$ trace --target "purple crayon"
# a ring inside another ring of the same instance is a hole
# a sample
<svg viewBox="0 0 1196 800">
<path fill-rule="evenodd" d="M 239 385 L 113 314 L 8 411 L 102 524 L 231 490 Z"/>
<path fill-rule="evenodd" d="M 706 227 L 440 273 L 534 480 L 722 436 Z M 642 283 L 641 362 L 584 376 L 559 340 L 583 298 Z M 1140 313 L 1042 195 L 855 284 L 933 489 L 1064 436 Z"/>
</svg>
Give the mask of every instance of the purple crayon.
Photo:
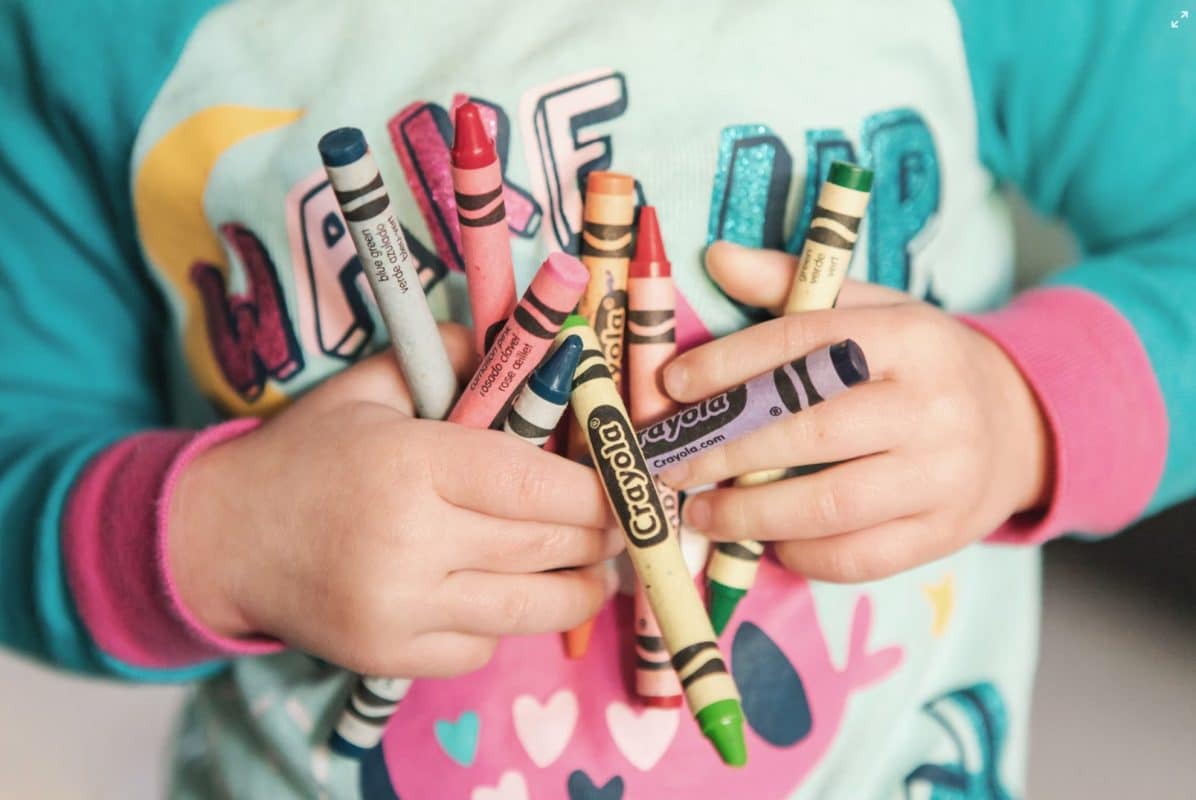
<svg viewBox="0 0 1196 800">
<path fill-rule="evenodd" d="M 651 474 L 655 475 L 671 465 L 683 462 L 707 448 L 727 443 L 762 428 L 787 414 L 794 414 L 868 379 L 869 373 L 863 352 L 853 340 L 846 340 L 812 352 L 801 358 L 751 379 L 720 394 L 687 407 L 660 421 L 636 432 Z"/>
</svg>

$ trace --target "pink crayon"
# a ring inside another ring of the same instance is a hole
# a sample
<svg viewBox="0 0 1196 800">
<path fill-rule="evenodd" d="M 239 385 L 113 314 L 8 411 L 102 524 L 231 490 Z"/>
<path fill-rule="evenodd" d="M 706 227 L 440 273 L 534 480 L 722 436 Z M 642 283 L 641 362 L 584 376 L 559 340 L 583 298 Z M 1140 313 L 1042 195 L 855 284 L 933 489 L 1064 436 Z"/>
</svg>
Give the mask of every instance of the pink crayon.
<svg viewBox="0 0 1196 800">
<path fill-rule="evenodd" d="M 627 317 L 625 337 L 625 365 L 631 422 L 638 427 L 654 423 L 676 411 L 676 404 L 662 389 L 661 371 L 676 353 L 675 330 L 676 290 L 654 207 L 645 205 L 640 210 L 635 252 L 630 262 L 627 289 Z M 649 605 L 642 585 L 637 580 L 635 599 L 635 690 L 645 706 L 676 707 L 682 703 L 682 688 L 663 641 L 659 625 Z M 659 483 L 657 487 L 670 527 L 669 536 L 679 536 L 679 499 L 676 491 Z"/>
<path fill-rule="evenodd" d="M 590 273 L 578 259 L 563 253 L 552 253 L 543 263 L 507 322 L 497 335 L 448 417 L 448 421 L 480 429 L 500 427 L 507 410 L 520 389 L 547 353 L 557 332 L 584 292 Z"/>
<path fill-rule="evenodd" d="M 469 298 L 474 328 L 475 348 L 479 354 L 484 353 L 515 307 L 516 295 L 513 264 L 505 209 L 503 175 L 494 142 L 488 134 L 478 106 L 467 101 L 456 110 L 454 142 L 452 152 L 452 175 Z"/>
</svg>

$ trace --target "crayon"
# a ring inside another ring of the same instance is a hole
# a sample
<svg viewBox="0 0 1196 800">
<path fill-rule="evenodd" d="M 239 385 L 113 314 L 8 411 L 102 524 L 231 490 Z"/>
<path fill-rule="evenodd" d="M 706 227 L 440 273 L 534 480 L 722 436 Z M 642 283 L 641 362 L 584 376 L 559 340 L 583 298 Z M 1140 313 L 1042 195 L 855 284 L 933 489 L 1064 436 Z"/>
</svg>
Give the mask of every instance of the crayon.
<svg viewBox="0 0 1196 800">
<path fill-rule="evenodd" d="M 786 414 L 793 414 L 838 394 L 856 384 L 869 379 L 868 367 L 862 351 L 853 340 L 846 340 L 822 348 L 712 397 L 686 407 L 674 414 L 637 432 L 649 471 L 654 475 L 671 465 L 685 461 L 709 447 L 725 444 L 762 428 Z"/>
<path fill-rule="evenodd" d="M 585 349 L 577 369 L 570 404 L 587 435 L 591 456 L 627 542 L 629 557 L 660 625 L 662 637 L 681 682 L 690 711 L 725 763 L 742 767 L 747 758 L 739 693 L 722 657 L 696 587 L 685 563 L 677 536 L 670 536 L 669 524 L 663 504 L 650 475 L 619 391 L 614 383 L 595 332 L 586 324 L 569 328 L 569 332 L 581 337 Z"/>
<path fill-rule="evenodd" d="M 329 744 L 333 751 L 343 755 L 359 758 L 380 742 L 390 718 L 395 712 L 412 684 L 410 679 L 358 676 L 350 695 L 345 710 L 337 722 Z"/>
<path fill-rule="evenodd" d="M 553 253 L 544 261 L 516 308 L 487 351 L 458 401 L 449 414 L 448 420 L 469 427 L 482 429 L 499 427 L 514 398 L 551 347 L 554 337 L 585 288 L 588 272 L 578 259 L 563 253 Z"/>
<path fill-rule="evenodd" d="M 534 373 L 515 401 L 504 422 L 504 431 L 538 447 L 543 446 L 551 435 L 568 405 L 574 372 L 581 355 L 582 343 L 579 337 L 570 334 Z"/>
<path fill-rule="evenodd" d="M 589 271 L 589 281 L 577 312 L 587 319 L 598 335 L 607 363 L 617 387 L 622 388 L 623 339 L 625 325 L 627 298 L 628 262 L 631 255 L 636 196 L 634 178 L 620 173 L 597 171 L 587 175 L 581 243 L 581 259 Z M 590 620 L 564 634 L 565 650 L 571 659 L 580 659 L 588 649 L 594 621 Z M 569 425 L 566 454 L 570 459 L 585 462 L 587 450 L 586 437 L 578 425 Z"/>
<path fill-rule="evenodd" d="M 676 411 L 675 403 L 662 390 L 661 370 L 675 354 L 675 321 L 676 293 L 655 210 L 651 205 L 640 209 L 634 256 L 629 264 L 627 325 L 625 335 L 628 406 L 633 425 L 642 426 L 654 422 Z M 683 701 L 680 682 L 671 666 L 658 625 L 643 587 L 637 581 L 635 596 L 635 682 L 637 694 L 645 705 L 657 707 L 676 707 Z M 679 498 L 676 491 L 658 482 L 657 486 L 670 526 L 670 536 L 677 537 L 680 529 Z"/>
<path fill-rule="evenodd" d="M 484 353 L 513 311 L 516 303 L 515 277 L 503 196 L 504 188 L 502 170 L 493 141 L 487 133 L 479 108 L 471 102 L 466 102 L 456 110 L 454 144 L 451 152 L 452 176 L 473 327 L 476 351 L 480 355 Z"/>
<path fill-rule="evenodd" d="M 587 175 L 580 257 L 590 273 L 589 283 L 579 305 L 578 312 L 589 320 L 598 336 L 609 368 L 617 387 L 622 385 L 623 340 L 627 301 L 628 262 L 632 254 L 632 236 L 636 197 L 634 179 L 626 174 L 598 171 Z"/>
<path fill-rule="evenodd" d="M 451 406 L 457 390 L 456 377 L 422 288 L 412 255 L 394 212 L 385 185 L 362 132 L 356 128 L 339 128 L 324 135 L 319 142 L 319 150 L 327 174 L 368 278 L 419 416 L 428 419 L 443 419 Z"/>
<path fill-rule="evenodd" d="M 447 414 L 456 393 L 456 378 L 425 296 L 410 249 L 391 206 L 390 197 L 362 132 L 355 128 L 340 128 L 323 135 L 318 146 L 322 161 L 372 289 L 419 417 L 441 419 Z M 380 742 L 388 720 L 408 690 L 411 681 L 399 678 L 359 676 L 345 709 L 332 734 L 331 747 L 344 755 L 359 756 Z"/>
<path fill-rule="evenodd" d="M 822 185 L 784 309 L 785 313 L 819 310 L 833 307 L 849 268 L 853 250 L 869 199 L 873 175 L 871 171 L 846 162 L 836 161 L 830 167 L 827 179 Z M 754 540 L 717 544 L 707 569 L 707 584 L 711 618 L 716 632 L 721 634 L 739 602 L 755 581 L 763 546 Z M 760 471 L 739 477 L 735 482 L 736 487 L 760 485 L 784 478 L 786 469 Z"/>
<path fill-rule="evenodd" d="M 797 268 L 784 309 L 786 313 L 832 308 L 845 279 L 862 220 L 868 204 L 873 178 L 871 171 L 847 162 L 836 161 L 831 164 L 827 179 L 822 185 L 798 262 Z"/>
</svg>

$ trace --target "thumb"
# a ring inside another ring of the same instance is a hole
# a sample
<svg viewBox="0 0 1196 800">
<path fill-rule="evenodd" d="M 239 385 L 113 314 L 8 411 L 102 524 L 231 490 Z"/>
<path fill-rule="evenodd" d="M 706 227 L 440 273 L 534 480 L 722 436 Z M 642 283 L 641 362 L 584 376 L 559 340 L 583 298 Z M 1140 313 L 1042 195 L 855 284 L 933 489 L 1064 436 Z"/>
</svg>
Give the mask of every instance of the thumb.
<svg viewBox="0 0 1196 800">
<path fill-rule="evenodd" d="M 719 241 L 712 244 L 706 252 L 706 268 L 711 277 L 721 289 L 734 299 L 745 304 L 769 309 L 779 314 L 788 296 L 799 258 L 784 251 L 749 248 L 726 241 Z M 846 279 L 835 307 L 856 307 L 889 305 L 908 301 L 908 296 L 895 290 L 867 282 Z"/>
</svg>

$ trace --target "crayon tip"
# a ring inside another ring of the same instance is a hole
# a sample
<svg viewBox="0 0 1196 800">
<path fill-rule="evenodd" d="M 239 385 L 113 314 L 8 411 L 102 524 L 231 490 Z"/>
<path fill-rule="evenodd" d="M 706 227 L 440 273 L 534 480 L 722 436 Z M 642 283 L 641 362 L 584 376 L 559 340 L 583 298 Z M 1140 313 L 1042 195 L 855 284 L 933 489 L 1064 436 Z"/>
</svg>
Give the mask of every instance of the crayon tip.
<svg viewBox="0 0 1196 800">
<path fill-rule="evenodd" d="M 604 171 L 596 171 L 588 174 L 586 184 L 586 193 L 609 194 L 633 194 L 635 190 L 635 180 L 631 176 L 620 173 Z"/>
<path fill-rule="evenodd" d="M 541 269 L 549 270 L 559 280 L 566 285 L 575 288 L 583 288 L 589 283 L 590 275 L 589 271 L 581 261 L 575 257 L 562 252 L 556 252 L 549 255 L 541 265 Z"/>
<path fill-rule="evenodd" d="M 574 313 L 569 315 L 565 320 L 560 329 L 562 331 L 575 327 L 588 325 L 588 319 L 583 315 Z"/>
<path fill-rule="evenodd" d="M 827 181 L 838 186 L 863 192 L 870 192 L 874 176 L 872 171 L 854 164 L 842 161 L 834 161 L 829 168 Z"/>
<path fill-rule="evenodd" d="M 745 766 L 747 759 L 746 743 L 743 731 L 743 715 L 739 701 L 733 698 L 727 698 L 710 704 L 699 710 L 695 716 L 702 733 L 714 746 L 725 764 L 737 767 Z"/>
<path fill-rule="evenodd" d="M 644 696 L 640 698 L 642 704 L 647 707 L 656 708 L 677 708 L 681 706 L 684 698 L 680 695 L 674 695 L 670 696 Z"/>
<path fill-rule="evenodd" d="M 454 141 L 451 156 L 453 165 L 460 168 L 470 169 L 488 166 L 497 160 L 495 145 L 487 131 L 478 106 L 470 101 L 457 108 L 455 116 Z"/>
<path fill-rule="evenodd" d="M 571 334 L 534 373 L 529 383 L 536 394 L 558 405 L 568 402 L 573 380 L 574 372 L 580 360 L 583 347 L 581 337 Z"/>
<path fill-rule="evenodd" d="M 634 255 L 629 265 L 629 276 L 637 278 L 648 277 L 669 277 L 671 273 L 671 266 L 666 253 L 654 206 L 645 205 L 640 208 L 635 251 Z"/>
<path fill-rule="evenodd" d="M 323 162 L 326 166 L 335 167 L 342 167 L 354 163 L 364 156 L 368 148 L 363 132 L 359 129 L 354 127 L 341 127 L 325 133 L 319 140 L 318 147 Z"/>
<path fill-rule="evenodd" d="M 595 620 L 591 619 L 564 633 L 564 640 L 567 657 L 572 660 L 581 660 L 588 651 Z"/>
<path fill-rule="evenodd" d="M 708 580 L 707 584 L 709 599 L 709 617 L 716 635 L 721 636 L 733 614 L 739 602 L 746 594 L 745 590 L 728 586 L 713 580 Z"/>
<path fill-rule="evenodd" d="M 348 741 L 335 731 L 333 731 L 329 741 L 329 746 L 332 752 L 345 757 L 356 759 L 361 759 L 367 751 L 367 750 L 356 745 Z"/>
<path fill-rule="evenodd" d="M 831 346 L 830 355 L 833 366 L 844 384 L 849 387 L 869 379 L 869 368 L 862 350 L 857 343 L 852 340 L 848 339 Z"/>
</svg>

